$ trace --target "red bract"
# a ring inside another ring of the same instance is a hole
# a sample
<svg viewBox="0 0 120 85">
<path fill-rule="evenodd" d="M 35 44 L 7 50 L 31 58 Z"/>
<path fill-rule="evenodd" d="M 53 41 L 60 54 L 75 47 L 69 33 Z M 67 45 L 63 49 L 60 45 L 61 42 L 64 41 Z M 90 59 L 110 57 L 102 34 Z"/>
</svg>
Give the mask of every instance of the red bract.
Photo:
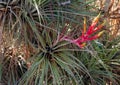
<svg viewBox="0 0 120 85">
<path fill-rule="evenodd" d="M 83 48 L 85 45 L 87 41 L 95 40 L 95 39 L 99 38 L 103 34 L 104 31 L 101 31 L 98 34 L 95 34 L 96 32 L 99 31 L 103 26 L 105 23 L 103 23 L 100 25 L 99 26 L 95 27 L 99 20 L 100 14 L 93 20 L 92 24 L 90 26 L 86 32 L 86 19 L 84 19 L 84 26 L 83 27 L 84 27 L 84 29 L 81 36 L 80 36 L 77 39 L 71 39 L 68 36 L 65 36 L 62 39 L 68 41 L 68 42 L 75 44 L 81 48 Z M 94 34 L 95 34 L 95 35 Z M 93 36 L 92 36 L 93 35 Z"/>
</svg>

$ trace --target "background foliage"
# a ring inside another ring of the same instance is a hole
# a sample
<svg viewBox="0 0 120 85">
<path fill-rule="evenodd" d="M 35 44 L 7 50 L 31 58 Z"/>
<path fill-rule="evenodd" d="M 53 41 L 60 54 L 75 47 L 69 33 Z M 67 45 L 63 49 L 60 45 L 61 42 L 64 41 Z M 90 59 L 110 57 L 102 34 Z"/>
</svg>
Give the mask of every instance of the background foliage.
<svg viewBox="0 0 120 85">
<path fill-rule="evenodd" d="M 119 39 L 119 34 L 116 33 L 119 31 L 119 10 L 120 12 L 119 5 L 120 1 L 108 0 L 75 0 L 77 1 L 69 0 L 0 0 L 0 42 L 1 46 L 0 59 L 1 57 L 0 64 L 0 73 L 1 83 L 8 85 L 113 85 L 120 85 L 120 64 Z M 81 35 L 81 29 L 82 31 L 84 16 L 87 20 L 87 27 L 89 27 L 94 17 L 96 17 L 101 11 L 101 16 L 100 20 L 98 24 L 104 21 L 108 22 L 104 27 L 105 33 L 98 39 L 87 43 L 85 47 L 81 49 L 75 45 L 61 39 L 64 35 L 68 35 L 75 38 Z M 109 1 L 108 5 L 105 3 Z"/>
</svg>

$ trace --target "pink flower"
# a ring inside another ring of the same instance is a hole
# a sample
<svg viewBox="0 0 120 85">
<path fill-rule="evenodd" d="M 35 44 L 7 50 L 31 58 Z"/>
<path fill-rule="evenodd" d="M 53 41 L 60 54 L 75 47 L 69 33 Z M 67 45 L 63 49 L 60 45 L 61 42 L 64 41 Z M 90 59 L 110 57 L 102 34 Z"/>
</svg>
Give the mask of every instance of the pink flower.
<svg viewBox="0 0 120 85">
<path fill-rule="evenodd" d="M 86 44 L 87 40 L 88 41 L 94 40 L 98 38 L 102 35 L 104 31 L 100 31 L 98 34 L 94 34 L 101 29 L 104 25 L 106 23 L 103 23 L 100 25 L 96 27 L 95 27 L 99 20 L 100 14 L 96 17 L 95 18 L 90 26 L 86 32 L 86 19 L 84 19 L 84 26 L 83 24 L 84 29 L 81 36 L 80 36 L 76 39 L 71 39 L 67 36 L 64 36 L 62 39 L 69 42 L 74 44 L 80 47 L 81 48 L 83 48 Z"/>
</svg>

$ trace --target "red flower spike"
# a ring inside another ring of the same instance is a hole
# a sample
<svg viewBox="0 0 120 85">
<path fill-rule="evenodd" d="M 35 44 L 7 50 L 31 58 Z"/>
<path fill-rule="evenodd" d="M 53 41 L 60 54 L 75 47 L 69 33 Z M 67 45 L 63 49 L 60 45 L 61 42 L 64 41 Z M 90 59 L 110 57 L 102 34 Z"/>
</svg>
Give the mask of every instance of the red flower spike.
<svg viewBox="0 0 120 85">
<path fill-rule="evenodd" d="M 95 17 L 91 25 L 88 30 L 87 34 L 92 34 L 95 26 L 98 22 L 99 21 L 100 13 L 99 14 L 97 17 Z"/>
<path fill-rule="evenodd" d="M 87 41 L 91 41 L 91 40 L 94 40 L 100 37 L 104 33 L 104 31 L 102 31 L 97 34 L 95 34 L 98 31 L 104 26 L 105 22 L 95 28 L 95 25 L 98 23 L 99 20 L 100 14 L 93 21 L 87 32 L 86 32 L 86 19 L 84 18 L 84 25 L 83 26 L 84 29 L 83 28 L 82 35 L 77 38 L 77 39 L 71 39 L 68 36 L 65 36 L 61 39 L 64 40 L 74 44 L 81 48 L 83 48 L 86 44 Z M 93 35 L 94 33 L 95 35 Z M 93 35 L 93 36 L 92 35 Z"/>
</svg>

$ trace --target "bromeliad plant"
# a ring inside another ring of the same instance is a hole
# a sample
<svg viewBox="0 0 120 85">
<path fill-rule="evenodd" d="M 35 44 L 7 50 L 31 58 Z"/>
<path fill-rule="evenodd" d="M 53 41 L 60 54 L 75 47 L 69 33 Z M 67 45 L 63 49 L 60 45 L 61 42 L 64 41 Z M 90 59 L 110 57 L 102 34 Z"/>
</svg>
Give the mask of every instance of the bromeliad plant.
<svg viewBox="0 0 120 85">
<path fill-rule="evenodd" d="M 67 50 L 69 49 L 67 45 L 69 44 L 64 41 L 60 41 L 59 38 L 60 34 L 53 31 L 49 29 L 44 29 L 42 34 L 39 37 L 40 41 L 38 45 L 38 50 L 39 50 L 37 54 L 33 56 L 30 60 L 30 62 L 32 62 L 31 68 L 27 71 L 21 79 L 19 84 L 18 85 L 51 85 L 69 85 L 73 84 L 78 85 L 83 83 L 82 79 L 81 81 L 82 76 L 80 75 L 87 74 L 90 78 L 90 76 L 85 66 L 71 53 Z M 93 81 L 91 77 L 91 83 Z"/>
<path fill-rule="evenodd" d="M 27 71 L 20 81 L 19 85 L 47 85 L 51 84 L 56 85 L 68 85 L 72 84 L 79 85 L 83 84 L 84 85 L 84 82 L 82 78 L 84 75 L 89 78 L 89 79 L 92 85 L 96 83 L 93 78 L 89 75 L 89 72 L 82 62 L 74 55 L 74 53 L 69 51 L 70 49 L 67 41 L 69 41 L 77 45 L 81 48 L 84 42 L 88 42 L 86 41 L 97 39 L 103 32 L 103 31 L 96 35 L 92 37 L 89 37 L 95 32 L 99 30 L 103 27 L 104 24 L 102 24 L 95 29 L 94 28 L 98 21 L 100 15 L 99 15 L 93 20 L 92 24 L 87 32 L 85 31 L 86 29 L 86 24 L 84 21 L 84 31 L 82 32 L 82 36 L 81 36 L 77 39 L 73 40 L 69 39 L 65 34 L 61 33 L 60 33 L 56 30 L 55 32 L 54 30 L 56 29 L 57 25 L 52 26 L 52 30 L 49 28 L 44 28 L 41 34 L 40 32 L 39 35 L 36 35 L 38 40 L 37 41 L 38 53 L 31 58 L 33 59 L 30 59 L 30 62 L 32 62 L 31 68 Z M 35 29 L 37 28 L 36 25 L 35 25 L 30 22 L 31 25 L 29 25 Z M 66 28 L 67 30 L 67 27 L 63 27 Z M 52 25 L 54 24 L 53 22 Z M 72 51 L 74 51 L 73 49 Z"/>
</svg>

